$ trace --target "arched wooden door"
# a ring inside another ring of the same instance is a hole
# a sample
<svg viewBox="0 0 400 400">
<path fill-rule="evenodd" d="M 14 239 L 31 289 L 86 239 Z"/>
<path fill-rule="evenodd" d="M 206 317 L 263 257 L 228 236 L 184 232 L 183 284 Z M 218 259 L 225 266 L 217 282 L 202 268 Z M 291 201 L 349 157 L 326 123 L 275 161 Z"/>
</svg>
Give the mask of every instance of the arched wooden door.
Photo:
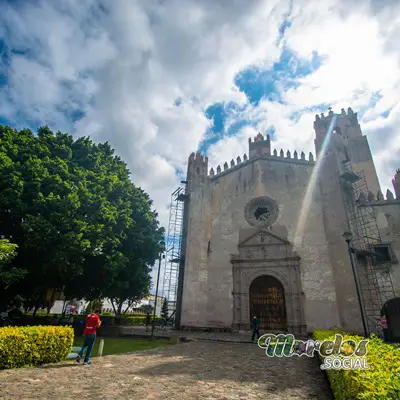
<svg viewBox="0 0 400 400">
<path fill-rule="evenodd" d="M 271 276 L 260 276 L 251 283 L 249 292 L 250 308 L 250 315 L 252 320 L 255 314 L 260 319 L 260 328 L 266 330 L 286 330 L 287 328 L 286 314 L 284 288 L 280 282 L 275 278 Z"/>
</svg>

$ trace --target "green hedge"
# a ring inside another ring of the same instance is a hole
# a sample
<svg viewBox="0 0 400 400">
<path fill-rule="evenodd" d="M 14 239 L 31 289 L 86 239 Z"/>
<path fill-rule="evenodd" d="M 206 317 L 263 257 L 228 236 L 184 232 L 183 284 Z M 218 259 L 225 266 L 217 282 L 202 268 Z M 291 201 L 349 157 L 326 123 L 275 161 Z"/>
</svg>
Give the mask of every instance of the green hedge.
<svg viewBox="0 0 400 400">
<path fill-rule="evenodd" d="M 330 370 L 326 371 L 334 395 L 336 400 L 396 400 L 400 399 L 400 348 L 384 343 L 381 339 L 372 334 L 367 347 L 368 352 L 366 356 L 367 362 L 369 369 L 365 370 L 360 369 L 354 370 Z M 318 330 L 314 331 L 314 339 L 319 341 L 330 340 L 334 340 L 336 334 L 341 334 L 344 340 L 353 340 L 357 343 L 366 338 L 360 336 L 347 334 L 339 329 L 333 330 Z"/>
<path fill-rule="evenodd" d="M 68 325 L 72 319 L 72 315 L 66 315 L 62 319 L 62 315 L 50 314 L 49 316 L 45 315 L 37 315 L 34 319 L 30 314 L 24 316 L 19 320 L 12 321 L 13 325 L 28 326 Z M 146 315 L 135 314 L 137 315 L 123 315 L 119 316 L 109 315 L 100 315 L 103 326 L 126 325 L 144 325 L 146 320 Z M 74 326 L 78 324 L 85 324 L 87 315 L 73 315 Z M 155 321 L 160 321 L 163 319 L 155 317 Z"/>
<path fill-rule="evenodd" d="M 30 327 L 5 327 L 0 329 L 0 369 L 5 369 L 22 367 L 27 366 L 35 366 L 50 363 L 56 363 L 66 359 L 72 348 L 74 336 L 74 332 L 71 327 L 53 326 L 34 326 Z"/>
<path fill-rule="evenodd" d="M 141 318 L 135 317 L 129 317 L 121 320 L 121 324 L 124 325 L 145 325 L 146 321 L 146 318 L 144 317 L 139 317 Z M 157 323 L 165 322 L 165 319 L 156 317 L 154 320 L 156 324 Z"/>
</svg>

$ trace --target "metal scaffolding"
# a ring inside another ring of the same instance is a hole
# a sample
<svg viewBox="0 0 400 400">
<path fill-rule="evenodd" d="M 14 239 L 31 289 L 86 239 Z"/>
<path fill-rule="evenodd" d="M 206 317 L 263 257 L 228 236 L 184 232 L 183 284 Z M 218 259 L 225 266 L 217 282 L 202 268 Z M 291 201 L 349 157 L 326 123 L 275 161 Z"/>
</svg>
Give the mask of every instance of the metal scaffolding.
<svg viewBox="0 0 400 400">
<path fill-rule="evenodd" d="M 167 299 L 169 308 L 170 315 L 175 313 L 176 309 L 178 282 L 180 261 L 181 259 L 182 232 L 183 224 L 184 202 L 186 197 L 185 190 L 181 186 L 172 193 L 171 197 L 170 212 L 166 248 L 167 250 L 165 260 L 164 269 L 163 292 L 163 297 Z"/>
<path fill-rule="evenodd" d="M 366 180 L 363 171 L 356 173 L 352 170 L 351 162 L 343 162 L 343 166 L 340 171 L 341 183 L 348 223 L 352 236 L 353 259 L 356 267 L 362 300 L 362 305 L 367 326 L 368 332 L 380 334 L 377 324 L 377 319 L 385 302 L 395 296 L 390 273 L 390 261 L 379 256 L 379 249 L 382 244 L 381 238 L 373 208 L 368 201 L 372 199 L 372 194 L 368 189 Z"/>
</svg>

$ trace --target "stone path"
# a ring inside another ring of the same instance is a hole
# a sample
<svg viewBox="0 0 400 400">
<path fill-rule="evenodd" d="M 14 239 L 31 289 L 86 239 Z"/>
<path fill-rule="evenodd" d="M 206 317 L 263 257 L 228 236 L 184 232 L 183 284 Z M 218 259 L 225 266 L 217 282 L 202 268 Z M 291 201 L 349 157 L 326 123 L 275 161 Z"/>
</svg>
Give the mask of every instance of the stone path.
<svg viewBox="0 0 400 400">
<path fill-rule="evenodd" d="M 169 329 L 165 330 L 154 330 L 154 337 L 167 338 L 172 336 L 176 336 L 190 340 L 206 340 L 232 342 L 248 343 L 251 337 L 252 333 L 251 331 L 238 333 L 234 332 L 212 332 L 190 331 L 179 331 Z M 121 328 L 121 333 L 125 336 L 131 336 L 150 337 L 150 330 L 146 332 L 145 327 L 139 326 L 125 326 Z M 296 336 L 296 339 L 306 339 L 306 337 L 303 338 Z M 261 336 L 264 332 L 260 331 Z"/>
<path fill-rule="evenodd" d="M 76 365 L 70 362 L 38 368 L 34 368 L 0 371 L 0 400 L 40 399 L 45 400 L 99 399 L 103 400 L 130 399 L 138 400 L 163 399 L 175 400 L 220 399 L 250 400 L 254 399 L 283 400 L 320 400 L 331 399 L 329 387 L 315 359 L 294 357 L 290 358 L 269 358 L 256 344 L 224 343 L 201 341 L 194 341 L 143 352 L 103 357 L 99 359 L 94 358 L 94 364 L 90 366 Z"/>
</svg>

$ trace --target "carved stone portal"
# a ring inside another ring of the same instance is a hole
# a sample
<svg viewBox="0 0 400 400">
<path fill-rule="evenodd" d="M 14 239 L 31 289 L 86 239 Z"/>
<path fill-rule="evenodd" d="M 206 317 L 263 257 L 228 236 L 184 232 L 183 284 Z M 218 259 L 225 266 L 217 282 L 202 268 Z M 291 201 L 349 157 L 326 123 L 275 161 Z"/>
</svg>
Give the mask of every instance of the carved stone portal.
<svg viewBox="0 0 400 400">
<path fill-rule="evenodd" d="M 304 313 L 300 271 L 300 257 L 293 249 L 287 238 L 287 233 L 284 227 L 276 225 L 270 229 L 262 228 L 241 229 L 239 235 L 238 254 L 232 255 L 231 261 L 233 266 L 233 330 L 250 330 L 252 316 L 251 312 L 261 314 L 261 328 L 268 332 L 283 331 L 303 336 L 307 331 Z M 262 289 L 263 284 L 266 288 L 263 296 Z"/>
</svg>

